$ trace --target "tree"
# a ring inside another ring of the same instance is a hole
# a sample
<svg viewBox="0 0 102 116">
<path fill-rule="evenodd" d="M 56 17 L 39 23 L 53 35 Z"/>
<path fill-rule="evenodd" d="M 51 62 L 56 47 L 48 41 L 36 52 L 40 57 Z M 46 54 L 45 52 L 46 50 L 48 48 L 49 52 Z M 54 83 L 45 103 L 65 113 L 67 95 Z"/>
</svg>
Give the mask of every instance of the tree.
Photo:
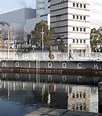
<svg viewBox="0 0 102 116">
<path fill-rule="evenodd" d="M 45 45 L 49 45 L 52 38 L 53 38 L 54 32 L 55 32 L 53 28 L 50 28 L 50 31 L 48 28 L 47 22 L 42 20 L 43 21 L 41 21 L 38 23 L 36 23 L 34 30 L 31 31 L 32 39 L 32 44 L 36 44 L 36 46 L 41 46 L 42 42 L 42 27 L 43 29 L 43 44 Z"/>
<path fill-rule="evenodd" d="M 101 30 L 99 29 L 93 28 L 92 30 L 91 28 L 90 37 L 90 42 L 92 51 L 96 51 L 94 50 L 97 49 L 99 48 L 97 47 L 102 45 L 102 37 Z"/>
</svg>

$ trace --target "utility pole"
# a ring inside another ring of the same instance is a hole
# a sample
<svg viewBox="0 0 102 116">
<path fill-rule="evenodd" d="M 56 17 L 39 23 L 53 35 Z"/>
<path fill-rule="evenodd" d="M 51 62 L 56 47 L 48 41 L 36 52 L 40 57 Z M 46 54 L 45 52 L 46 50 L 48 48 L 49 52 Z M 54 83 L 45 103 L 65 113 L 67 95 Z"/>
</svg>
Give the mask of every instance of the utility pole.
<svg viewBox="0 0 102 116">
<path fill-rule="evenodd" d="M 42 33 L 41 31 L 42 37 L 42 51 L 44 47 L 43 41 L 44 37 L 43 36 L 44 32 L 43 31 L 43 25 L 42 28 Z"/>
<path fill-rule="evenodd" d="M 8 30 L 8 60 L 9 58 L 9 53 L 10 41 L 10 30 Z"/>
</svg>

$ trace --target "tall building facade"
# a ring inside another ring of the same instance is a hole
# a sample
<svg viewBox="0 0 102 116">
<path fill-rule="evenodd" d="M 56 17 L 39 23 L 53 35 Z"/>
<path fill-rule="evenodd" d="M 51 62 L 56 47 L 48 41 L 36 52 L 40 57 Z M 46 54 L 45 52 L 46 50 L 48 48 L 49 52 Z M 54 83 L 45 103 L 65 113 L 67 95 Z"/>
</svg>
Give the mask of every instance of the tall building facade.
<svg viewBox="0 0 102 116">
<path fill-rule="evenodd" d="M 36 3 L 36 17 L 40 17 L 42 15 L 47 15 L 48 14 L 50 10 L 49 7 L 50 0 L 37 0 Z"/>
<path fill-rule="evenodd" d="M 90 20 L 90 0 L 50 0 L 50 21 L 51 27 L 55 28 L 55 34 L 54 39 L 58 38 L 56 37 L 61 37 L 59 38 L 63 39 L 63 43 L 67 46 L 67 50 L 68 54 L 70 51 L 73 55 L 84 56 L 89 53 L 90 53 Z"/>
</svg>

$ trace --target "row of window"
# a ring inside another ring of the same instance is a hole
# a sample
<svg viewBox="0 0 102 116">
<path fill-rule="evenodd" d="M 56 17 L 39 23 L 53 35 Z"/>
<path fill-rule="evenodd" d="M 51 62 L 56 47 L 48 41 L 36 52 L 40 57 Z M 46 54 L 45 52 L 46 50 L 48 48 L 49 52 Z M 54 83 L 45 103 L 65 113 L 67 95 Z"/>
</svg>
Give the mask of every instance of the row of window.
<svg viewBox="0 0 102 116">
<path fill-rule="evenodd" d="M 45 9 L 45 7 L 41 7 L 36 9 L 41 10 Z"/>
<path fill-rule="evenodd" d="M 84 39 L 73 39 L 73 43 L 86 43 L 86 40 Z"/>
<path fill-rule="evenodd" d="M 74 3 L 73 2 L 73 7 L 82 8 L 86 8 L 86 4 Z"/>
<path fill-rule="evenodd" d="M 79 32 L 77 31 L 84 32 L 86 31 L 86 28 L 78 27 L 73 27 L 73 31 L 76 31 Z"/>
<path fill-rule="evenodd" d="M 85 98 L 86 97 L 86 93 L 73 93 L 72 96 L 72 98 Z"/>
<path fill-rule="evenodd" d="M 73 104 L 71 109 L 73 110 L 86 111 L 86 105 L 83 104 L 77 105 L 74 104 L 74 106 Z"/>
<path fill-rule="evenodd" d="M 86 16 L 85 16 L 73 15 L 73 19 L 82 20 L 86 20 Z"/>
<path fill-rule="evenodd" d="M 45 1 L 41 2 L 37 2 L 37 4 L 45 4 Z"/>
</svg>

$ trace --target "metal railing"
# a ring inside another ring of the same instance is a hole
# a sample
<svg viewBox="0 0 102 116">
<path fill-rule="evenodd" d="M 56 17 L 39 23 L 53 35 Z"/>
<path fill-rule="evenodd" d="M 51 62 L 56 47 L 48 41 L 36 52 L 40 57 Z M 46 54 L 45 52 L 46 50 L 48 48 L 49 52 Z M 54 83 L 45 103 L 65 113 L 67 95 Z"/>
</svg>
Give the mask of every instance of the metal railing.
<svg viewBox="0 0 102 116">
<path fill-rule="evenodd" d="M 9 58 L 8 56 L 8 52 L 0 52 L 0 59 L 3 60 L 46 60 L 44 61 L 49 60 L 61 61 L 74 60 L 102 60 L 102 53 L 95 53 L 87 54 L 83 56 L 84 55 L 80 56 L 82 55 L 75 55 L 77 54 L 73 55 L 75 54 L 72 55 L 73 59 L 71 57 L 69 60 L 69 56 L 68 53 L 58 52 L 52 52 L 52 53 L 54 57 L 51 59 L 49 56 L 49 52 L 30 52 L 26 53 L 22 52 L 17 52 L 13 51 L 15 52 L 11 51 L 13 52 L 9 52 Z"/>
</svg>

